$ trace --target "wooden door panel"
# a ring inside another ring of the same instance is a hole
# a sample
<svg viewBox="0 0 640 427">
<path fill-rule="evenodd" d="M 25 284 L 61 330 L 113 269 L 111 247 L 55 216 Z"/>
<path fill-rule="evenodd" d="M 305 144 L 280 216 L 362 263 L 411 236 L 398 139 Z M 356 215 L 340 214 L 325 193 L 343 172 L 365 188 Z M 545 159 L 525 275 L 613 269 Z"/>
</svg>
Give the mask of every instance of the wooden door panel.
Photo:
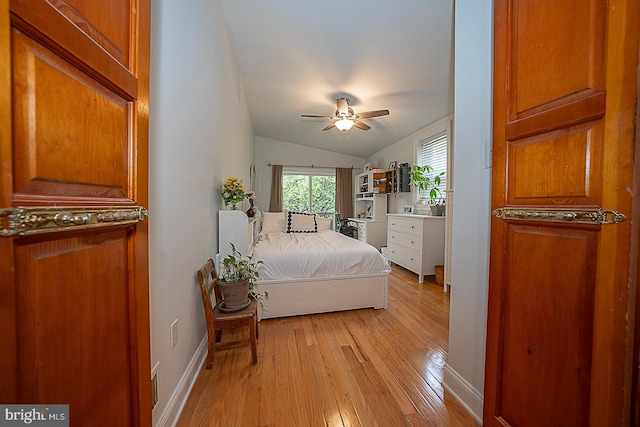
<svg viewBox="0 0 640 427">
<path fill-rule="evenodd" d="M 133 341 L 129 310 L 131 303 L 128 269 L 128 232 L 124 230 L 38 241 L 34 238 L 16 242 L 16 271 L 18 310 L 18 336 L 21 342 L 18 354 L 18 373 L 19 377 L 18 402 L 33 402 L 65 403 L 70 405 L 70 425 L 81 425 L 90 418 L 115 425 L 130 425 L 131 400 L 137 391 L 131 389 L 133 360 L 129 345 Z M 121 408 L 117 413 L 113 413 L 113 408 Z"/>
<path fill-rule="evenodd" d="M 38 25 L 41 19 L 64 19 L 68 24 L 73 26 L 105 51 L 125 67 L 129 67 L 131 40 L 135 40 L 135 34 L 137 10 L 137 0 L 89 2 L 80 0 L 57 0 L 53 1 L 39 0 L 12 1 L 12 8 L 25 21 Z M 63 33 L 54 29 L 49 34 L 61 34 Z"/>
<path fill-rule="evenodd" d="M 634 122 L 637 90 L 640 14 L 640 3 L 635 0 L 495 0 L 494 9 L 493 151 L 491 245 L 485 386 L 484 426 L 625 426 L 627 340 L 628 322 L 630 221 L 600 225 L 578 225 L 574 220 L 586 212 L 589 224 L 598 224 L 597 215 L 612 211 L 631 216 L 633 176 Z"/>
<path fill-rule="evenodd" d="M 600 205 L 600 189 L 602 125 L 601 120 L 578 125 L 517 140 L 507 141 L 507 153 L 509 165 L 507 182 L 508 190 L 507 205 Z"/>
<path fill-rule="evenodd" d="M 115 2 L 111 1 L 94 2 L 94 5 L 82 0 L 58 0 L 53 6 L 56 10 L 70 20 L 124 66 L 129 66 L 130 46 L 132 36 L 131 31 L 135 26 L 135 18 L 137 11 L 137 2 L 132 0 Z"/>
<path fill-rule="evenodd" d="M 33 195 L 41 199 L 45 196 L 61 197 L 114 198 L 125 199 L 130 192 L 128 183 L 130 182 L 128 162 L 131 155 L 132 128 L 129 124 L 132 118 L 131 104 L 35 41 L 14 29 L 13 40 L 14 80 L 15 84 L 14 113 L 15 164 L 14 185 L 16 196 L 23 202 Z"/>
<path fill-rule="evenodd" d="M 595 276 L 594 254 L 597 247 L 597 232 L 599 227 L 568 229 L 551 225 L 546 226 L 519 224 L 509 224 L 506 234 L 505 282 L 509 284 L 504 289 L 501 325 L 502 339 L 501 358 L 498 369 L 500 388 L 496 403 L 499 416 L 510 425 L 552 426 L 556 424 L 559 414 L 563 414 L 563 426 L 584 426 L 588 424 L 589 390 L 590 378 Z M 566 262 L 573 258 L 580 262 Z"/>
<path fill-rule="evenodd" d="M 90 74 L 98 81 L 124 97 L 138 98 L 138 84 L 137 77 L 140 68 L 137 63 L 137 44 L 130 40 L 136 40 L 139 35 L 138 19 L 133 16 L 118 23 L 106 21 L 109 15 L 102 15 L 102 12 L 95 12 L 95 22 L 90 21 L 85 17 L 81 17 L 77 9 L 73 11 L 63 0 L 52 2 L 45 0 L 11 0 L 12 25 L 51 49 L 70 63 Z M 128 0 L 103 2 L 82 2 L 83 8 L 86 12 L 97 7 L 99 11 L 105 7 L 120 11 L 126 10 L 128 14 L 138 16 L 146 6 L 144 0 L 135 1 L 135 6 Z M 104 36 L 100 30 L 103 25 L 111 29 L 106 33 L 121 32 L 131 41 L 128 46 L 119 46 Z"/>
<path fill-rule="evenodd" d="M 147 210 L 140 208 L 148 203 L 147 163 L 150 6 L 149 0 L 12 0 L 0 3 L 0 58 L 0 103 L 0 177 L 1 194 L 0 217 L 0 239 L 0 319 L 7 330 L 0 351 L 0 396 L 5 403 L 69 403 L 72 425 L 150 426 L 152 422 L 149 344 L 147 224 L 143 222 Z M 136 209 L 114 207 L 123 204 Z M 135 211 L 144 212 L 137 220 Z"/>
<path fill-rule="evenodd" d="M 604 2 L 596 0 L 577 2 L 542 2 L 513 0 L 511 4 L 513 17 L 508 36 L 512 43 L 512 50 L 508 61 L 512 68 L 513 75 L 509 87 L 514 93 L 510 96 L 512 104 L 512 119 L 536 112 L 536 107 L 563 104 L 602 90 L 603 84 L 603 66 Z M 570 37 L 557 37 L 559 29 Z"/>
</svg>

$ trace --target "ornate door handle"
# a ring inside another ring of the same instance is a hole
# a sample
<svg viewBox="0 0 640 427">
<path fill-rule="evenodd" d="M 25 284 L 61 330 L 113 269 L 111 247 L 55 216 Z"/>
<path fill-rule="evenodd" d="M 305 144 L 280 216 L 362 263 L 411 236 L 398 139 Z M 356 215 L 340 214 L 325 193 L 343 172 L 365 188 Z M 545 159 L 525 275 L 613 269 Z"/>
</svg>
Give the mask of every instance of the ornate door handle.
<svg viewBox="0 0 640 427">
<path fill-rule="evenodd" d="M 493 210 L 492 215 L 497 218 L 512 220 L 519 220 L 549 222 L 574 223 L 591 224 L 614 224 L 625 221 L 628 218 L 623 214 L 616 211 L 598 209 L 588 210 L 571 210 L 549 209 L 519 208 L 501 208 Z"/>
<path fill-rule="evenodd" d="M 143 221 L 148 217 L 148 210 L 141 206 L 82 206 L 72 207 L 67 206 L 63 207 L 21 207 L 0 209 L 0 237 L 22 236 L 45 233 L 94 228 L 101 228 L 126 224 L 132 224 Z"/>
</svg>

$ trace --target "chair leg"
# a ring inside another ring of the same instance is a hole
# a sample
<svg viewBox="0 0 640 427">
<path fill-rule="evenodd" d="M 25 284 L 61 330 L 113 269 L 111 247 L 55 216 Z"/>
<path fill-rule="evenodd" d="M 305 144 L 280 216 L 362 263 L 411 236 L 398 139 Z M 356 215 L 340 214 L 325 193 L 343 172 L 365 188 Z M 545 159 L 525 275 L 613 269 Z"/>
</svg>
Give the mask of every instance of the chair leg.
<svg viewBox="0 0 640 427">
<path fill-rule="evenodd" d="M 257 335 L 257 331 L 255 318 L 254 316 L 254 321 L 250 323 L 250 329 L 249 327 L 250 336 L 250 340 L 252 355 L 252 362 L 253 364 L 257 364 L 257 347 L 256 343 Z"/>
<path fill-rule="evenodd" d="M 259 339 L 259 323 L 257 319 L 257 317 L 256 315 L 254 319 L 255 321 L 256 335 L 256 339 Z"/>
<path fill-rule="evenodd" d="M 213 362 L 215 355 L 215 343 L 209 342 L 206 363 L 206 369 L 210 369 L 212 368 Z"/>
</svg>

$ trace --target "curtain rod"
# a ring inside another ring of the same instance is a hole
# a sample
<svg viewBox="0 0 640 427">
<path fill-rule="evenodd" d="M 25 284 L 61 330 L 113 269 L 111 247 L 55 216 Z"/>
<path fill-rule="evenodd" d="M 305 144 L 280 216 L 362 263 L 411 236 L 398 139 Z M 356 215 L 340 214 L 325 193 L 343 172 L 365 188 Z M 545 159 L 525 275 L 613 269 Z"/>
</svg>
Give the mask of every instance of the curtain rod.
<svg viewBox="0 0 640 427">
<path fill-rule="evenodd" d="M 298 167 L 311 168 L 315 168 L 334 169 L 338 167 L 334 166 L 318 166 L 313 164 L 309 165 L 296 165 L 284 164 L 280 166 L 287 167 Z M 270 162 L 266 164 L 270 167 L 274 165 Z M 350 168 L 355 169 L 362 169 L 359 167 L 355 167 L 353 166 Z"/>
</svg>

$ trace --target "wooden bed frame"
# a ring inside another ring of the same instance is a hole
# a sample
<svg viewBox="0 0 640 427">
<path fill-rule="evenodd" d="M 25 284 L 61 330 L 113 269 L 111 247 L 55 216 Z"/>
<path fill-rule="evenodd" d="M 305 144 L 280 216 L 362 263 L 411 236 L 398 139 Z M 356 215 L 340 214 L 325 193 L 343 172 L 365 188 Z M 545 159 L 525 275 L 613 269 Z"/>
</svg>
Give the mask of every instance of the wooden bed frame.
<svg viewBox="0 0 640 427">
<path fill-rule="evenodd" d="M 388 273 L 329 277 L 315 277 L 277 280 L 258 280 L 257 291 L 269 294 L 264 307 L 259 307 L 258 318 L 263 319 L 365 308 L 386 309 L 388 301 Z M 248 218 L 243 211 L 220 211 L 219 220 L 219 244 L 220 252 L 216 258 L 217 264 L 228 252 L 228 242 L 234 242 L 242 254 L 252 253 L 261 225 L 260 219 Z"/>
</svg>

